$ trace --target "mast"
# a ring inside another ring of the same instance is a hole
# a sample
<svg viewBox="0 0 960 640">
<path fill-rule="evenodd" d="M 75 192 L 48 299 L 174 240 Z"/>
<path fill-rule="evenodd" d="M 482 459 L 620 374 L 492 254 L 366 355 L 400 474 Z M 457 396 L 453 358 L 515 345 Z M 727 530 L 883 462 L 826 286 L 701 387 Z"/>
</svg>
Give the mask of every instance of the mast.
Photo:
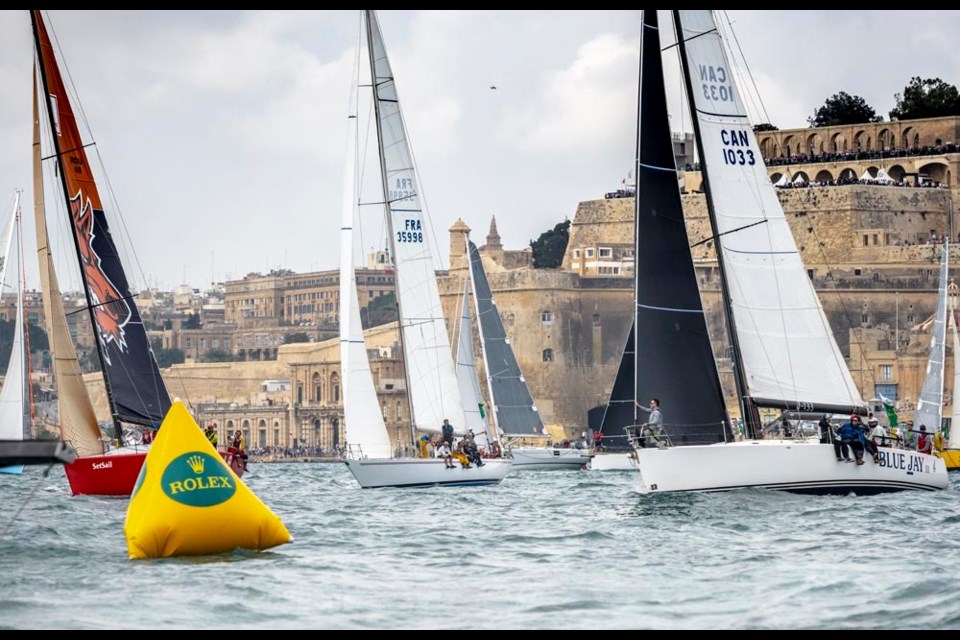
<svg viewBox="0 0 960 640">
<path fill-rule="evenodd" d="M 657 11 L 644 11 L 641 62 L 638 93 L 637 150 L 635 208 L 635 269 L 634 352 L 627 361 L 634 366 L 630 404 L 624 407 L 635 418 L 632 423 L 647 421 L 637 411 L 635 401 L 646 402 L 656 397 L 664 411 L 664 425 L 672 442 L 677 445 L 710 444 L 724 440 L 727 412 L 692 256 L 679 185 L 668 111 Z"/>
<path fill-rule="evenodd" d="M 463 401 L 459 391 L 449 333 L 439 289 L 431 246 L 435 243 L 418 188 L 419 179 L 397 92 L 396 81 L 385 47 L 375 11 L 367 10 L 368 41 L 381 166 L 381 180 L 392 246 L 401 334 L 411 414 L 411 429 L 439 434 L 441 422 L 447 418 L 455 426 L 465 424 Z"/>
<path fill-rule="evenodd" d="M 41 47 L 40 28 L 42 21 L 39 10 L 31 10 L 31 14 L 37 58 L 48 120 L 51 126 L 51 137 L 62 190 L 68 215 L 71 209 L 71 204 L 66 175 L 66 168 L 63 162 L 63 151 L 56 131 L 57 113 L 53 106 L 51 93 L 48 83 L 48 73 Z M 95 304 L 91 296 L 90 289 L 85 272 L 81 249 L 77 234 L 74 230 L 70 235 L 73 239 L 80 272 L 84 285 L 84 293 L 92 328 L 96 334 L 94 340 L 100 360 L 102 376 L 114 426 L 115 438 L 118 444 L 123 443 L 123 432 L 116 408 L 112 387 L 107 371 L 107 360 L 99 335 Z M 66 99 L 65 94 L 61 99 Z"/>
<path fill-rule="evenodd" d="M 735 387 L 748 438 L 756 438 L 760 424 L 759 412 L 747 394 L 747 387 L 742 353 L 736 328 L 729 289 L 728 276 L 726 272 L 713 199 L 709 181 L 705 151 L 702 142 L 703 138 L 696 106 L 693 100 L 694 92 L 686 49 L 686 45 L 679 10 L 672 10 L 684 84 L 688 99 L 700 163 L 708 214 L 715 237 L 714 242 L 721 282 L 723 306 L 733 359 Z"/>
<path fill-rule="evenodd" d="M 629 407 L 633 418 L 630 425 L 638 424 L 639 381 L 636 374 L 639 370 L 640 363 L 638 357 L 636 346 L 636 332 L 639 313 L 639 281 L 638 264 L 640 237 L 640 227 L 639 223 L 640 215 L 640 160 L 641 126 L 642 117 L 641 106 L 644 69 L 645 64 L 644 43 L 646 36 L 647 10 L 641 10 L 640 52 L 641 58 L 638 68 L 638 107 L 636 111 L 636 126 L 634 170 L 635 179 L 634 202 L 634 274 L 633 319 L 627 343 L 623 349 L 626 356 L 627 345 L 633 344 L 633 378 L 632 382 L 633 392 L 633 404 Z M 608 401 L 608 406 L 604 414 L 605 419 L 616 386 L 617 378 L 611 391 L 611 397 Z M 617 374 L 619 379 L 623 364 L 622 357 Z M 657 24 L 657 10 L 653 10 L 654 24 Z M 623 434 L 628 435 L 624 429 Z"/>
<path fill-rule="evenodd" d="M 61 439 L 71 443 L 80 457 L 103 454 L 103 444 L 100 430 L 90 398 L 82 377 L 75 349 L 68 328 L 48 238 L 46 221 L 40 133 L 40 120 L 36 68 L 33 80 L 33 149 L 32 153 L 35 227 L 37 254 L 45 320 L 53 363 L 53 370 L 57 391 L 58 419 Z"/>
<path fill-rule="evenodd" d="M 410 433 L 411 443 L 416 443 L 416 428 L 412 394 L 413 390 L 409 373 L 410 363 L 407 362 L 403 324 L 403 314 L 401 305 L 400 284 L 401 275 L 396 263 L 395 235 L 392 212 L 390 206 L 390 194 L 386 159 L 383 147 L 383 136 L 379 87 L 379 81 L 377 77 L 375 52 L 372 45 L 373 35 L 373 27 L 371 19 L 373 10 L 364 10 L 367 35 L 367 47 L 370 67 L 378 145 L 378 152 L 380 161 L 382 190 L 387 221 L 387 229 L 390 239 L 390 258 L 394 265 L 394 281 L 398 318 L 399 338 L 401 349 L 405 356 L 405 360 L 403 369 L 405 384 L 407 390 L 406 397 L 410 422 Z"/>
</svg>

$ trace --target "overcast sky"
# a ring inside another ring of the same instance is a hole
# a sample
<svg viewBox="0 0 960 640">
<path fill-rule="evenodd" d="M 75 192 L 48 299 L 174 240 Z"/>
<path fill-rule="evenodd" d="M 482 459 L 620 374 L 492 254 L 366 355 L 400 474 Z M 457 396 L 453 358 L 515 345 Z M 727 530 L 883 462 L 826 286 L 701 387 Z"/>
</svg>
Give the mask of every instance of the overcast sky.
<svg viewBox="0 0 960 640">
<path fill-rule="evenodd" d="M 48 24 L 59 42 L 147 283 L 167 289 L 184 282 L 196 287 L 279 266 L 301 271 L 336 268 L 347 105 L 358 22 L 358 11 L 263 12 L 209 11 L 51 11 Z M 421 189 L 446 258 L 446 229 L 460 216 L 473 228 L 472 238 L 481 244 L 494 213 L 506 248 L 520 248 L 574 212 L 579 201 L 600 198 L 628 175 L 634 151 L 639 35 L 639 11 L 380 11 L 381 24 L 421 176 Z M 865 99 L 884 119 L 913 75 L 960 85 L 960 12 L 860 11 L 730 11 L 729 16 L 766 112 L 758 117 L 781 128 L 805 127 L 814 110 L 840 90 Z M 0 141 L 0 207 L 16 187 L 24 188 L 24 213 L 32 209 L 30 150 L 32 36 L 28 11 L 0 11 Z M 678 100 L 670 103 L 676 131 L 691 129 Z M 29 249 L 33 242 L 32 221 L 24 228 Z M 144 283 L 137 268 L 128 268 L 135 283 Z"/>
</svg>

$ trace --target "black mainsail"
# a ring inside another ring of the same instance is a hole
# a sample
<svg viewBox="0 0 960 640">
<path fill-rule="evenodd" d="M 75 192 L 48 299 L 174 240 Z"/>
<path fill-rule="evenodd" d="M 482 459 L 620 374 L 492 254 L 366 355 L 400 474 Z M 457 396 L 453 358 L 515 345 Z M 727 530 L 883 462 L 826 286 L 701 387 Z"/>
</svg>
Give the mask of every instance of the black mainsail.
<svg viewBox="0 0 960 640">
<path fill-rule="evenodd" d="M 507 435 L 543 435 L 543 424 L 512 348 L 509 343 L 502 320 L 496 307 L 477 247 L 473 242 L 468 240 L 468 244 L 473 292 L 490 398 L 494 409 L 493 416 L 495 427 Z"/>
<path fill-rule="evenodd" d="M 645 407 L 651 398 L 658 398 L 663 412 L 664 427 L 674 444 L 705 444 L 724 440 L 728 416 L 702 304 L 687 235 L 667 110 L 657 12 L 648 10 L 643 12 L 638 120 L 635 252 L 635 399 Z M 641 412 L 637 422 L 644 422 L 645 414 Z"/>
</svg>

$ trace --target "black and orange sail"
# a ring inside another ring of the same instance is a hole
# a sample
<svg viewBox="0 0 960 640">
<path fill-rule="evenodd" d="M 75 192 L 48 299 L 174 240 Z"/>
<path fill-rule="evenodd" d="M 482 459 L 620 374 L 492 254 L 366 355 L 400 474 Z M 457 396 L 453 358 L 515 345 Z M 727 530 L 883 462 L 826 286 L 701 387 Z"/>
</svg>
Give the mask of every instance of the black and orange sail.
<svg viewBox="0 0 960 640">
<path fill-rule="evenodd" d="M 108 226 L 94 176 L 40 10 L 31 10 L 43 95 L 41 99 L 49 117 L 53 149 L 68 211 L 91 319 L 94 325 L 107 393 L 114 421 L 159 426 L 170 406 L 170 399 L 155 359 Z"/>
</svg>

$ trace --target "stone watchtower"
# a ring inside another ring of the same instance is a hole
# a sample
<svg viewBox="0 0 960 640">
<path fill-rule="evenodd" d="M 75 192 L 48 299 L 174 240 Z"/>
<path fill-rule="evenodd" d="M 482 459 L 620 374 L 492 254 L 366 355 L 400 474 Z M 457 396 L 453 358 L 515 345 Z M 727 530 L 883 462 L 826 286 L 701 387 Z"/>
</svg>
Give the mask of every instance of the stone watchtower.
<svg viewBox="0 0 960 640">
<path fill-rule="evenodd" d="M 497 229 L 495 214 L 491 220 L 490 228 L 486 238 L 486 244 L 483 251 L 488 255 L 498 264 L 503 264 L 503 256 L 504 252 L 500 236 Z"/>
<path fill-rule="evenodd" d="M 467 268 L 468 262 L 466 255 L 466 242 L 472 229 L 459 217 L 449 229 L 450 237 L 450 253 L 449 251 L 450 263 L 449 268 L 451 272 Z"/>
</svg>

